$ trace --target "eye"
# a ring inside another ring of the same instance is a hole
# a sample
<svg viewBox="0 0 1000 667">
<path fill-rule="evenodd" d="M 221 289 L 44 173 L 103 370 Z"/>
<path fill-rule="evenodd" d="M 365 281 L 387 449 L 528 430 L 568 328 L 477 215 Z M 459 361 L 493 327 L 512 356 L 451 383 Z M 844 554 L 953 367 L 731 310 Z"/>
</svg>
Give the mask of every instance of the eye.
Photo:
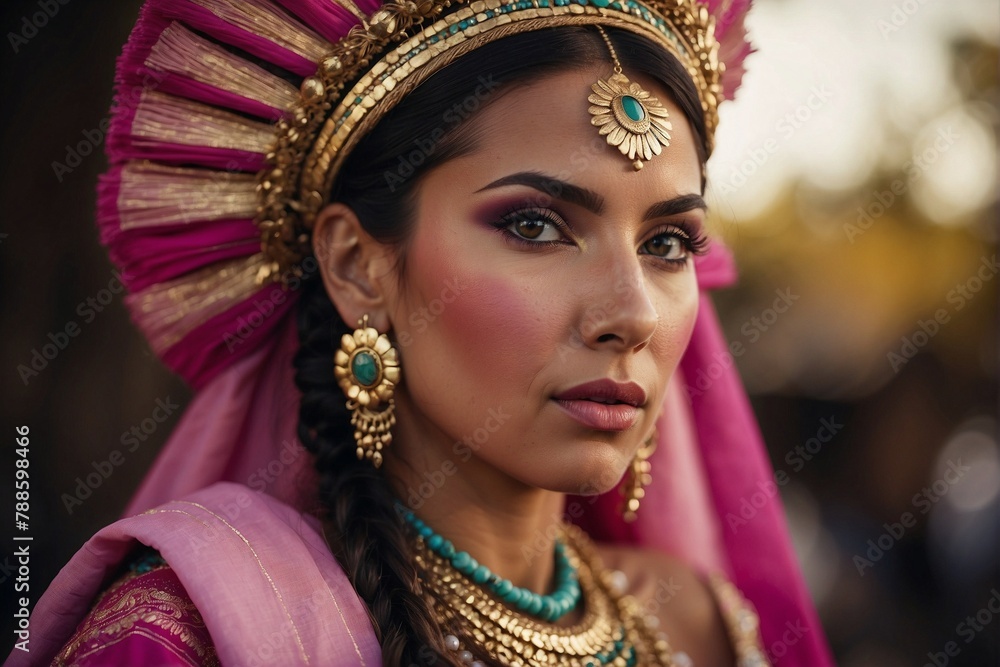
<svg viewBox="0 0 1000 667">
<path fill-rule="evenodd" d="M 680 223 L 676 226 L 671 226 L 659 232 L 640 246 L 645 253 L 676 265 L 685 264 L 690 256 L 702 254 L 707 250 L 708 238 L 704 233 L 693 233 L 692 226 L 687 223 Z"/>
<path fill-rule="evenodd" d="M 545 231 L 548 224 L 546 221 L 528 218 L 522 218 L 511 223 L 511 228 L 518 234 L 528 239 L 535 240 L 542 236 Z"/>
<path fill-rule="evenodd" d="M 565 223 L 551 212 L 538 209 L 519 209 L 510 212 L 503 216 L 496 226 L 515 240 L 539 244 L 558 243 L 564 242 L 565 236 L 563 231 L 566 227 Z"/>
<path fill-rule="evenodd" d="M 675 235 L 661 234 L 643 244 L 643 248 L 648 254 L 667 259 L 677 259 L 686 257 L 686 249 L 679 237 Z"/>
</svg>

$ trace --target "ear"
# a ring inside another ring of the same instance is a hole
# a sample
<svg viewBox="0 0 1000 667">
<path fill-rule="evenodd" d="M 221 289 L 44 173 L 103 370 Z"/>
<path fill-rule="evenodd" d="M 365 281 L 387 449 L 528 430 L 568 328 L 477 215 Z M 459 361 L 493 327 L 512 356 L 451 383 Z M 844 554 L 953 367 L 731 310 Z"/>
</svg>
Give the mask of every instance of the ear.
<svg viewBox="0 0 1000 667">
<path fill-rule="evenodd" d="M 318 214 L 314 225 L 312 242 L 321 277 L 328 295 L 346 324 L 351 327 L 356 327 L 363 314 L 369 314 L 369 325 L 381 332 L 388 331 L 390 326 L 382 280 L 391 270 L 389 260 L 390 255 L 388 247 L 374 239 L 365 231 L 353 210 L 342 203 L 331 203 Z"/>
</svg>

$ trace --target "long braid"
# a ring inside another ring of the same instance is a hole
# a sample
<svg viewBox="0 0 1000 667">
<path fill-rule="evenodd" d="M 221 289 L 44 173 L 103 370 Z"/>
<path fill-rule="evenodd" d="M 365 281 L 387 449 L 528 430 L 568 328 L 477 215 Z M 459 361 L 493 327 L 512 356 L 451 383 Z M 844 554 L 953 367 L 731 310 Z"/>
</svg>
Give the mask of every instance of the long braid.
<svg viewBox="0 0 1000 667">
<path fill-rule="evenodd" d="M 382 648 L 384 665 L 459 665 L 445 647 L 432 611 L 422 597 L 412 554 L 403 524 L 394 508 L 394 498 L 383 475 L 367 461 L 358 461 L 346 400 L 333 375 L 333 357 L 341 336 L 349 331 L 324 291 L 321 281 L 313 280 L 303 288 L 298 317 L 300 348 L 295 357 L 296 383 L 302 393 L 298 434 L 302 443 L 315 457 L 319 478 L 319 499 L 325 512 L 322 518 L 331 549 L 358 594 L 368 607 L 375 632 Z"/>
</svg>

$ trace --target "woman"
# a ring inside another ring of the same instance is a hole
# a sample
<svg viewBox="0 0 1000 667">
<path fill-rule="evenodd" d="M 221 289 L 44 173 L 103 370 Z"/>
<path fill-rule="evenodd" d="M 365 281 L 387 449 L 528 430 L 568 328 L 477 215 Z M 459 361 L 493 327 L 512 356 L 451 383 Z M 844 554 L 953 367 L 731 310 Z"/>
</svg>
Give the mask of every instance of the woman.
<svg viewBox="0 0 1000 667">
<path fill-rule="evenodd" d="M 707 237 L 703 172 L 723 88 L 709 14 L 692 3 L 613 3 L 606 0 L 375 4 L 305 0 L 149 0 L 119 66 L 119 102 L 108 146 L 115 167 L 101 184 L 102 233 L 131 290 L 132 313 L 158 353 L 200 391 L 124 519 L 97 534 L 61 573 L 33 612 L 33 651 L 12 654 L 11 664 L 642 664 L 830 664 L 826 649 L 797 572 L 777 504 L 755 500 L 771 477 L 743 395 L 729 367 L 717 369 L 721 340 L 705 290 L 732 280 L 728 255 Z M 746 53 L 739 6 L 720 13 L 735 71 Z M 614 491 L 624 476 L 622 512 Z"/>
</svg>

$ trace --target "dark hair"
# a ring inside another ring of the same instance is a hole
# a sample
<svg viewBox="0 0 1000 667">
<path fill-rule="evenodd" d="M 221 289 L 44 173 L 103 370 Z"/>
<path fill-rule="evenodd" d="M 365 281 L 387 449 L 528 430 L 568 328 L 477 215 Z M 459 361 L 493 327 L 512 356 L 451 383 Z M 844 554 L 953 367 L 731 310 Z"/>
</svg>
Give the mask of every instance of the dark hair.
<svg viewBox="0 0 1000 667">
<path fill-rule="evenodd" d="M 343 395 L 333 376 L 333 358 L 342 335 L 355 329 L 343 322 L 318 278 L 305 283 L 298 315 L 300 347 L 295 357 L 296 383 L 302 393 L 298 436 L 315 458 L 325 532 L 333 553 L 370 612 L 386 665 L 460 665 L 456 656 L 444 647 L 442 630 L 422 596 L 405 529 L 394 508 L 394 496 L 383 473 L 356 458 L 353 431 Z M 421 177 L 438 165 L 474 149 L 476 137 L 469 122 L 456 123 L 512 88 L 560 71 L 611 61 L 607 48 L 596 30 L 580 27 L 559 27 L 506 37 L 475 50 L 429 78 L 402 101 L 359 144 L 345 163 L 329 199 L 350 205 L 369 235 L 398 249 L 398 277 L 405 273 L 405 247 L 413 222 L 414 200 Z M 681 64 L 661 48 L 625 30 L 607 29 L 625 71 L 646 74 L 665 86 L 692 126 L 702 163 L 706 154 L 705 121 L 695 86 Z M 482 101 L 486 79 L 501 84 Z"/>
</svg>

